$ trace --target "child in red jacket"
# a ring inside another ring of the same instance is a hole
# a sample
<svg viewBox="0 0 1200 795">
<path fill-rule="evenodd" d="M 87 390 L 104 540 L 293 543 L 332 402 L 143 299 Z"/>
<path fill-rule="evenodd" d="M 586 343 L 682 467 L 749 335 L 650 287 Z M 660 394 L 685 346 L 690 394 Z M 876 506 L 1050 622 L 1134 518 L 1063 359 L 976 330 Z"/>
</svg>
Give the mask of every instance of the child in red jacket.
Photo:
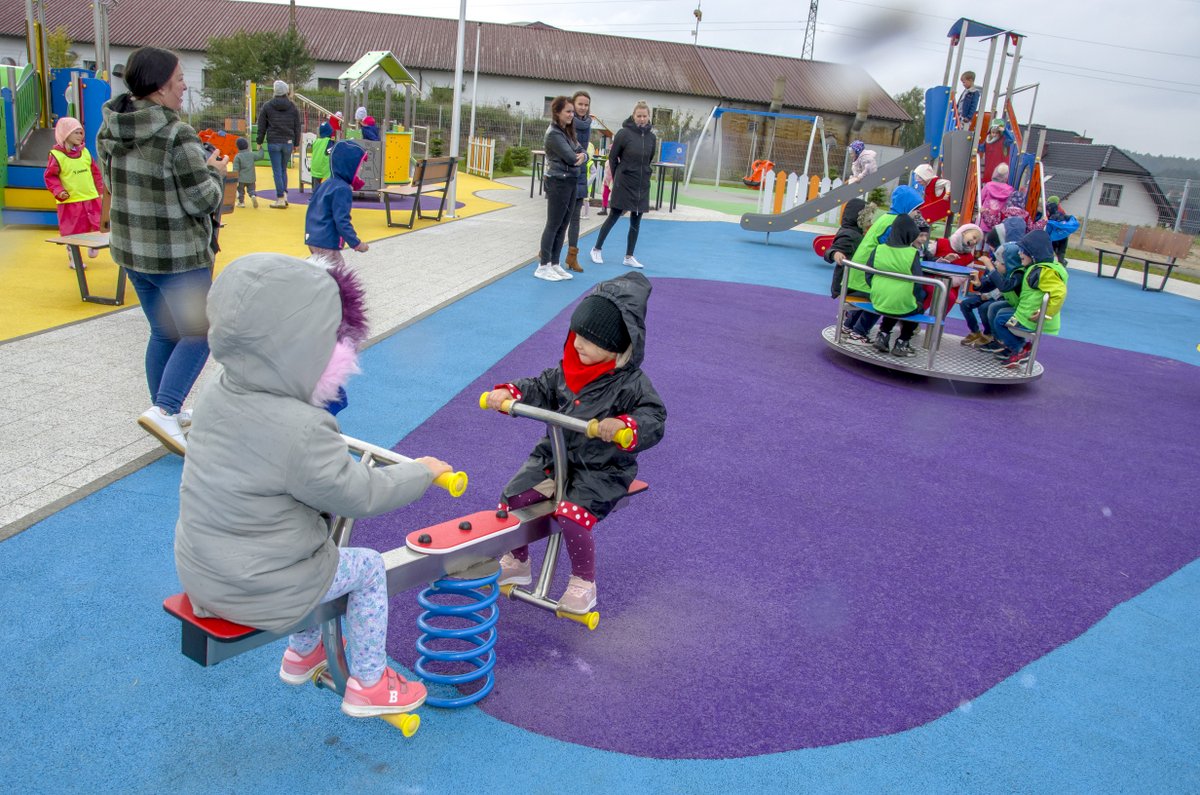
<svg viewBox="0 0 1200 795">
<path fill-rule="evenodd" d="M 45 186 L 56 198 L 60 233 L 64 236 L 100 231 L 101 227 L 103 184 L 101 174 L 89 151 L 83 145 L 84 131 L 81 123 L 73 117 L 62 117 L 55 126 L 56 145 L 50 151 L 44 175 Z M 88 248 L 88 256 L 94 258 L 98 252 L 96 248 Z M 69 267 L 75 267 L 72 260 Z"/>
</svg>

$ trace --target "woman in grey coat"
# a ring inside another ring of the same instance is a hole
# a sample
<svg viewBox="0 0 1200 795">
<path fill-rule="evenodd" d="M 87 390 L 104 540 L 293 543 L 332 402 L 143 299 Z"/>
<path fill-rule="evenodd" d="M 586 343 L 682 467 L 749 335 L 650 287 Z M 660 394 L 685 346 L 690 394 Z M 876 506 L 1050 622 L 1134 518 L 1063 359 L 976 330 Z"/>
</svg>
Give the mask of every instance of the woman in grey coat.
<svg viewBox="0 0 1200 795">
<path fill-rule="evenodd" d="M 634 256 L 642 215 L 649 210 L 650 179 L 657 150 L 657 141 L 650 125 L 650 111 L 647 103 L 639 101 L 635 105 L 633 113 L 616 133 L 608 158 L 614 180 L 614 185 L 610 200 L 612 211 L 603 224 L 590 257 L 595 264 L 603 264 L 602 248 L 608 235 L 624 212 L 629 211 L 630 225 L 623 265 L 640 269 L 644 267 Z"/>
<path fill-rule="evenodd" d="M 345 623 L 351 669 L 341 710 L 355 718 L 412 711 L 425 700 L 425 687 L 406 681 L 386 665 L 387 587 L 382 557 L 375 550 L 337 547 L 324 513 L 354 518 L 384 513 L 418 499 L 437 476 L 450 468 L 432 457 L 373 469 L 352 458 L 334 417 L 326 408 L 356 367 L 357 349 L 367 334 L 362 291 L 353 275 L 341 266 L 330 269 L 280 254 L 252 254 L 233 261 L 215 282 L 208 303 L 212 357 L 224 366 L 219 378 L 205 386 L 195 410 L 181 485 L 175 551 L 178 576 L 198 616 L 214 616 L 272 632 L 303 630 L 290 636 L 279 674 L 287 684 L 302 685 L 327 659 L 318 628 L 297 626 L 318 604 L 349 594 Z"/>
<path fill-rule="evenodd" d="M 544 144 L 545 156 L 545 189 L 547 201 L 547 219 L 541 238 L 538 266 L 533 275 L 537 278 L 549 281 L 569 280 L 574 277 L 559 265 L 562 248 L 576 200 L 576 186 L 579 167 L 586 161 L 587 155 L 576 136 L 573 124 L 574 110 L 570 97 L 558 96 L 551 103 L 552 121 L 547 130 Z"/>
</svg>

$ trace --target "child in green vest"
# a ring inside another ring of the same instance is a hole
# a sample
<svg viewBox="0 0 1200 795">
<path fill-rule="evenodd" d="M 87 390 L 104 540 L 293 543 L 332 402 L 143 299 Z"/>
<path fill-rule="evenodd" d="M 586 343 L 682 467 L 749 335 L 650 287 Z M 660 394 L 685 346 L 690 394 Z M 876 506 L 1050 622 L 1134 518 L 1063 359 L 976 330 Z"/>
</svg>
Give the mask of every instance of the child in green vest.
<svg viewBox="0 0 1200 795">
<path fill-rule="evenodd" d="M 888 212 L 875 218 L 864 234 L 853 255 L 852 262 L 866 264 L 870 256 L 877 247 L 888 240 L 893 222 L 899 216 L 908 214 L 919 206 L 922 200 L 921 194 L 907 185 L 902 185 L 893 190 Z M 846 330 L 850 341 L 859 344 L 870 344 L 869 333 L 879 318 L 878 314 L 857 310 L 848 313 L 845 320 Z M 865 273 L 853 268 L 849 274 L 847 286 L 848 295 L 867 297 L 869 290 Z"/>
<path fill-rule="evenodd" d="M 54 128 L 56 144 L 49 152 L 43 182 L 56 199 L 60 234 L 66 236 L 99 231 L 101 227 L 103 181 L 98 167 L 83 144 L 84 132 L 81 123 L 73 117 L 64 117 L 59 119 Z M 94 258 L 98 252 L 96 248 L 88 248 L 88 256 Z M 69 259 L 69 266 L 74 268 L 73 260 Z"/>
<path fill-rule="evenodd" d="M 1025 269 L 1020 293 L 1011 316 L 994 328 L 996 340 L 1005 346 L 1007 357 L 1002 361 L 1006 368 L 1015 369 L 1026 364 L 1030 355 L 1032 344 L 1028 341 L 1036 331 L 1040 315 L 1043 295 L 1049 296 L 1042 332 L 1056 336 L 1061 326 L 1061 309 L 1065 301 L 1068 277 L 1066 269 L 1055 260 L 1052 243 L 1045 230 L 1034 230 L 1026 235 L 1017 243 Z"/>
<path fill-rule="evenodd" d="M 330 176 L 330 167 L 329 150 L 332 139 L 333 129 L 329 122 L 325 122 L 320 125 L 317 138 L 312 145 L 309 167 L 312 187 L 314 192 L 321 183 Z"/>
<path fill-rule="evenodd" d="M 925 295 L 921 284 L 876 274 L 867 274 L 872 305 L 883 318 L 874 345 L 881 353 L 891 353 L 900 357 L 908 357 L 917 354 L 911 345 L 911 339 L 917 328 L 917 323 L 899 318 L 918 312 Z M 918 242 L 919 228 L 910 215 L 898 215 L 893 223 L 886 243 L 876 247 L 865 264 L 880 271 L 920 276 L 922 272 L 920 253 L 915 246 Z M 900 336 L 892 350 L 890 334 L 898 322 L 900 326 Z"/>
<path fill-rule="evenodd" d="M 237 207 L 245 208 L 245 197 L 248 192 L 254 209 L 258 207 L 256 192 L 256 175 L 255 156 L 251 150 L 247 139 L 239 137 L 236 144 L 239 152 L 234 158 L 232 165 L 238 176 L 237 189 Z"/>
</svg>

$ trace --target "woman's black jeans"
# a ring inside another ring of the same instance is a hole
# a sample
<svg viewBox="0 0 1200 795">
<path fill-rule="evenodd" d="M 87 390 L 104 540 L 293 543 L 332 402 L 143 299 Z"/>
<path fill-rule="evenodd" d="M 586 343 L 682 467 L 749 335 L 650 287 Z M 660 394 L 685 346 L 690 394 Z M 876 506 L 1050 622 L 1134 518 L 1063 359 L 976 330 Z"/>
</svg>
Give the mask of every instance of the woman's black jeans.
<svg viewBox="0 0 1200 795">
<path fill-rule="evenodd" d="M 553 263 L 559 264 L 561 251 L 567 232 L 572 211 L 574 207 L 577 182 L 574 176 L 557 177 L 549 176 L 545 178 L 545 191 L 547 199 L 547 221 L 541 237 L 539 256 L 539 264 Z"/>
</svg>

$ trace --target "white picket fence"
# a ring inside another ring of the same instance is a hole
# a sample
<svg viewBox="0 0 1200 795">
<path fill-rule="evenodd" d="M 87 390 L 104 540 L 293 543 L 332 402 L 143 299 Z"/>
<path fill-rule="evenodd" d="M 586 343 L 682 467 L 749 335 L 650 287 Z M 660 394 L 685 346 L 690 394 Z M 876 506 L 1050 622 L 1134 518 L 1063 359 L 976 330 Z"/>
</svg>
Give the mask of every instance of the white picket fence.
<svg viewBox="0 0 1200 795">
<path fill-rule="evenodd" d="M 491 179 L 494 171 L 495 149 L 495 140 L 488 138 L 469 138 L 466 169 L 468 173 Z"/>
<path fill-rule="evenodd" d="M 757 212 L 768 214 L 774 213 L 776 185 L 781 177 L 786 179 L 781 211 L 785 212 L 808 201 L 808 187 L 810 178 L 793 172 L 786 174 L 782 172 L 768 172 L 764 175 L 758 199 Z M 824 178 L 819 182 L 818 195 L 824 195 L 834 189 L 841 187 L 844 183 L 840 178 L 832 180 Z M 816 221 L 838 224 L 841 214 L 840 205 L 812 219 Z"/>
</svg>

